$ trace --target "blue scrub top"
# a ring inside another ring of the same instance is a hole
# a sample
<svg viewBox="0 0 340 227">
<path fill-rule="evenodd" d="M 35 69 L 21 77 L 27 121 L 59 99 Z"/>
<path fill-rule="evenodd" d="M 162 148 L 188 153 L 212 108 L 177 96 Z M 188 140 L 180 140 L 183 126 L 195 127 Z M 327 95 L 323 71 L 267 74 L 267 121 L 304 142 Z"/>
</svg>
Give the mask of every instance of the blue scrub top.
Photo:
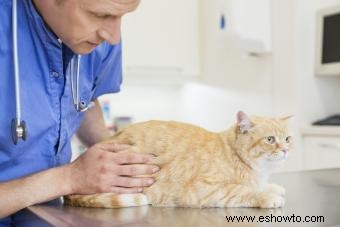
<svg viewBox="0 0 340 227">
<path fill-rule="evenodd" d="M 70 162 L 71 153 L 70 138 L 77 130 L 85 114 L 76 112 L 73 105 L 70 87 L 69 62 L 74 55 L 71 50 L 59 42 L 53 33 L 47 28 L 30 0 L 18 0 L 18 51 L 19 55 L 22 119 L 26 121 L 28 132 L 28 138 L 24 143 L 21 139 L 17 146 L 13 144 L 11 136 L 11 121 L 15 116 L 15 91 L 13 61 L 11 12 L 12 8 L 12 1 L 6 0 L 0 0 L 0 182 L 11 180 L 54 167 Z M 88 103 L 105 93 L 119 92 L 122 79 L 122 66 L 121 43 L 112 46 L 104 42 L 88 55 L 84 55 L 81 59 L 79 92 L 81 101 Z"/>
</svg>

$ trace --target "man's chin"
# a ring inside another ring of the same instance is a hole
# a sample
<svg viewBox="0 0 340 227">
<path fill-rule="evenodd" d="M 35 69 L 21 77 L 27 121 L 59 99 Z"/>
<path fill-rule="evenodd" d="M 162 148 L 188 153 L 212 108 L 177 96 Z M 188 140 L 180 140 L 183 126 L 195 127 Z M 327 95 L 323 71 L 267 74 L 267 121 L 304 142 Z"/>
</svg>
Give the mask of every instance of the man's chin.
<svg viewBox="0 0 340 227">
<path fill-rule="evenodd" d="M 99 45 L 95 45 L 88 43 L 82 43 L 74 46 L 69 47 L 74 53 L 82 55 L 90 53 Z"/>
</svg>

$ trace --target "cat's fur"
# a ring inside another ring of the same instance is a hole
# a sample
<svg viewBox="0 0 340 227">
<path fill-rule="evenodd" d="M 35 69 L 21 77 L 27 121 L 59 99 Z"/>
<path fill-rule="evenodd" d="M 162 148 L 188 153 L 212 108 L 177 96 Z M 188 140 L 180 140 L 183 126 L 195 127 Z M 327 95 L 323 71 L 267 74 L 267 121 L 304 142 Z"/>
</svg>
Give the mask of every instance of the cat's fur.
<svg viewBox="0 0 340 227">
<path fill-rule="evenodd" d="M 133 146 L 134 151 L 144 153 L 152 153 L 156 155 L 154 163 L 161 167 L 160 171 L 154 175 L 156 182 L 151 186 L 144 189 L 143 194 L 126 194 L 118 195 L 111 193 L 88 195 L 71 195 L 64 198 L 66 204 L 74 206 L 99 207 L 113 208 L 151 204 L 155 206 L 210 207 L 251 207 L 272 208 L 284 206 L 284 199 L 285 189 L 278 185 L 266 183 L 268 178 L 273 169 L 281 164 L 286 157 L 291 145 L 286 123 L 287 118 L 277 118 L 255 117 L 250 118 L 240 111 L 237 115 L 237 123 L 227 130 L 219 133 L 211 132 L 199 127 L 188 124 L 170 121 L 151 121 L 134 124 L 124 129 L 105 142 L 129 144 Z M 275 141 L 271 144 L 272 140 L 271 136 L 275 136 Z"/>
</svg>

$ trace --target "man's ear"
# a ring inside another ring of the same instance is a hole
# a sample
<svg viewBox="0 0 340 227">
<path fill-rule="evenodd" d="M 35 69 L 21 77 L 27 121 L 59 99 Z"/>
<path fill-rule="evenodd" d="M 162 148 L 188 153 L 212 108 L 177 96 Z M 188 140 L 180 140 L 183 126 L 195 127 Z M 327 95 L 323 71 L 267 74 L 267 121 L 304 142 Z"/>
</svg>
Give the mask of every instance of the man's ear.
<svg viewBox="0 0 340 227">
<path fill-rule="evenodd" d="M 243 112 L 244 111 L 239 111 L 237 114 L 237 124 L 238 128 L 242 134 L 243 134 L 247 133 L 250 128 L 252 128 L 254 124 L 251 121 L 248 115 Z"/>
</svg>

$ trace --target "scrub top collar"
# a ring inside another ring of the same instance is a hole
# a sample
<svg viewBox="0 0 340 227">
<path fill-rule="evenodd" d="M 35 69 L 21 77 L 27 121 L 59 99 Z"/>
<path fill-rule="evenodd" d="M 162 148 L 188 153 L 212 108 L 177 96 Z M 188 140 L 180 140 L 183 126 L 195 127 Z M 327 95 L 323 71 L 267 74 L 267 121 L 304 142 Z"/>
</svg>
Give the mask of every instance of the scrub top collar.
<svg viewBox="0 0 340 227">
<path fill-rule="evenodd" d="M 58 41 L 58 37 L 52 31 L 44 21 L 37 10 L 32 0 L 27 0 L 29 1 L 23 1 L 26 2 L 25 7 L 29 14 L 28 14 L 31 20 L 29 21 L 35 26 L 33 26 L 36 30 L 40 38 L 52 44 L 56 45 L 61 48 L 62 44 Z"/>
<path fill-rule="evenodd" d="M 44 21 L 43 19 L 37 10 L 32 0 L 27 0 L 29 1 L 23 1 L 26 2 L 25 7 L 28 12 L 28 13 L 30 20 L 29 22 L 33 28 L 37 30 L 36 31 L 40 39 L 49 44 L 45 46 L 48 52 L 52 52 L 51 47 L 48 46 L 50 45 L 54 46 L 56 48 L 61 49 L 63 57 L 59 62 L 58 60 L 56 64 L 62 64 L 63 66 L 63 71 L 61 72 L 56 72 L 61 75 L 65 75 L 66 74 L 66 70 L 71 59 L 74 57 L 75 53 L 62 42 L 49 27 Z M 50 61 L 49 60 L 50 64 L 54 65 L 56 61 L 55 59 L 54 61 Z M 52 66 L 52 68 L 57 69 L 58 69 L 58 67 Z"/>
</svg>

